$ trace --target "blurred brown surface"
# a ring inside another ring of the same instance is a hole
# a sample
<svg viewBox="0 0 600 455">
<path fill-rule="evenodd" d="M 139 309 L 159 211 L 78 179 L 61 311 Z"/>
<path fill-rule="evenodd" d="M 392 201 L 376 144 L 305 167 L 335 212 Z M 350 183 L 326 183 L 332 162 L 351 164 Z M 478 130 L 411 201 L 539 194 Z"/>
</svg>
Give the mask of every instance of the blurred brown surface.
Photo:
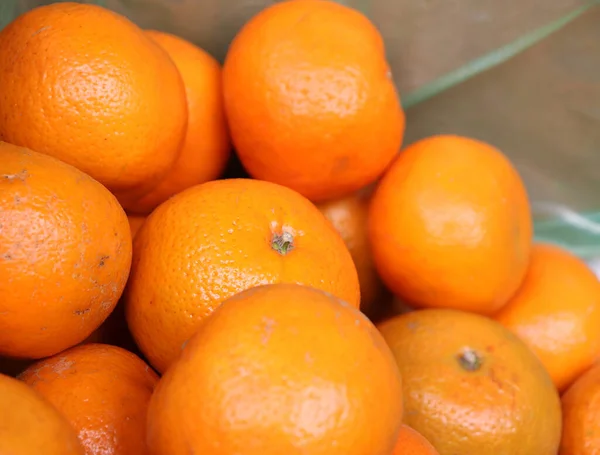
<svg viewBox="0 0 600 455">
<path fill-rule="evenodd" d="M 394 0 L 383 1 L 371 1 L 370 15 L 383 32 L 388 50 L 388 56 L 395 74 L 401 93 L 411 91 L 474 59 L 508 43 L 533 30 L 553 21 L 585 3 L 585 0 Z"/>
</svg>

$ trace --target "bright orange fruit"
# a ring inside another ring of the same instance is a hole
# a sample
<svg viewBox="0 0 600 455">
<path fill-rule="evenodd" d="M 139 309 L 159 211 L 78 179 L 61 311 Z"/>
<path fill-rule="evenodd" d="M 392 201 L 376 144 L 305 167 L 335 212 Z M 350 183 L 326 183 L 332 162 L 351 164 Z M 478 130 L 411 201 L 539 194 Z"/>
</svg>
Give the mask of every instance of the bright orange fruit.
<svg viewBox="0 0 600 455">
<path fill-rule="evenodd" d="M 74 430 L 67 421 L 53 406 L 34 391 L 19 380 L 0 374 L 0 453 L 4 455 L 84 455 L 84 450 L 80 443 Z"/>
<path fill-rule="evenodd" d="M 579 377 L 567 390 L 562 396 L 563 426 L 562 438 L 559 455 L 598 455 L 600 451 L 600 365 L 596 365 Z"/>
<path fill-rule="evenodd" d="M 52 355 L 81 342 L 97 329 L 113 310 L 122 293 L 129 275 L 132 251 L 131 235 L 126 215 L 116 199 L 104 186 L 77 169 L 50 156 L 0 142 L 0 355 L 29 358 L 40 358 Z"/>
<path fill-rule="evenodd" d="M 404 149 L 382 178 L 371 199 L 368 229 L 375 265 L 388 288 L 411 306 L 460 309 L 490 315 L 500 309 L 514 294 L 524 278 L 529 260 L 532 238 L 532 222 L 527 193 L 519 175 L 508 160 L 500 151 L 486 143 L 460 136 L 442 135 L 419 140 Z"/>
<path fill-rule="evenodd" d="M 184 87 L 179 73 L 167 54 L 128 19 L 100 6 L 67 2 L 59 2 L 32 9 L 17 18 L 0 32 L 0 139 L 54 156 L 84 171 L 116 193 L 128 197 L 157 183 L 174 163 L 184 139 L 187 122 L 187 107 Z"/>
<path fill-rule="evenodd" d="M 558 389 L 562 391 L 600 358 L 600 283 L 594 273 L 585 263 L 569 252 L 557 246 L 546 244 L 535 244 L 532 251 L 530 265 L 524 281 L 516 295 L 495 315 L 495 319 L 515 333 L 537 354 L 548 371 Z"/>
<path fill-rule="evenodd" d="M 494 320 L 472 313 L 447 309 L 425 309 L 397 316 L 382 323 L 378 327 L 394 354 L 402 376 L 405 408 L 404 422 L 424 436 L 443 455 L 509 455 L 556 455 L 561 433 L 561 413 L 558 393 L 542 364 L 520 339 Z"/>
<path fill-rule="evenodd" d="M 53 357 L 36 362 L 19 375 L 19 378 L 52 403 L 69 421 L 76 430 L 85 450 L 86 455 L 143 455 L 149 453 L 146 444 L 146 414 L 151 395 L 158 380 L 157 374 L 135 355 L 125 350 L 114 346 L 92 343 L 71 348 Z"/>
<path fill-rule="evenodd" d="M 386 58 L 383 39 L 375 26 L 360 12 L 335 2 L 323 0 L 297 0 L 276 3 L 260 12 L 244 25 L 231 44 L 224 63 L 223 76 L 225 104 L 235 148 L 244 166 L 252 176 L 287 186 L 316 201 L 338 198 L 357 190 L 376 180 L 398 152 L 403 138 L 405 119 Z"/>
<path fill-rule="evenodd" d="M 148 414 L 148 441 L 151 455 L 185 455 L 192 453 L 207 455 L 307 455 L 389 455 L 395 444 L 402 417 L 402 385 L 394 359 L 380 334 L 361 312 L 328 293 L 296 284 L 262 285 L 242 292 L 224 302 L 199 328 L 161 380 L 152 398 Z"/>
<path fill-rule="evenodd" d="M 341 237 L 312 203 L 291 189 L 269 182 L 246 179 L 213 181 L 192 187 L 161 204 L 146 220 L 135 238 L 132 271 L 125 295 L 127 321 L 133 336 L 145 356 L 158 371 L 163 372 L 179 354 L 182 344 L 197 330 L 203 319 L 210 315 L 224 300 L 241 291 L 258 285 L 272 283 L 299 283 L 325 290 L 356 307 L 360 305 L 360 293 L 357 273 L 352 258 Z"/>
</svg>

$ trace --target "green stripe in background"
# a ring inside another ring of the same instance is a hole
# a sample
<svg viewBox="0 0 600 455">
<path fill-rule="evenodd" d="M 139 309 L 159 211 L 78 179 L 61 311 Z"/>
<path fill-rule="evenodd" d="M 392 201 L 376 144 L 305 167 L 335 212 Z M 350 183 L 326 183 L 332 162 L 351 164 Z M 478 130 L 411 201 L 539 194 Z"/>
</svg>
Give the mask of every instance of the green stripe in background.
<svg viewBox="0 0 600 455">
<path fill-rule="evenodd" d="M 600 5 L 600 0 L 591 0 L 582 6 L 570 12 L 556 20 L 518 38 L 512 42 L 493 51 L 469 62 L 457 69 L 445 74 L 431 82 L 422 86 L 411 92 L 402 96 L 402 102 L 405 109 L 418 104 L 442 92 L 506 61 L 559 30 L 594 6 Z"/>
</svg>

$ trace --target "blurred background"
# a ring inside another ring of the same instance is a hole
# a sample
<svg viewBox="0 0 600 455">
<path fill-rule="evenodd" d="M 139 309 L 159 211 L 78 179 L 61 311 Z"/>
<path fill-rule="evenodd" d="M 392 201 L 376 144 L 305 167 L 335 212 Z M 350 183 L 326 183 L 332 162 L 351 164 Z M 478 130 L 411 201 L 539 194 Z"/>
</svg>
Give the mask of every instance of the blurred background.
<svg viewBox="0 0 600 455">
<path fill-rule="evenodd" d="M 453 133 L 474 137 L 495 145 L 511 158 L 525 180 L 533 205 L 538 239 L 561 244 L 585 259 L 600 272 L 600 0 L 349 0 L 340 2 L 365 12 L 381 30 L 386 42 L 387 52 L 408 118 L 405 145 L 432 134 Z M 124 14 L 142 27 L 173 32 L 196 43 L 222 60 L 231 39 L 245 21 L 273 1 L 255 0 L 96 0 L 86 2 L 99 4 Z M 28 0 L 0 0 L 0 29 L 23 11 L 54 1 Z"/>
</svg>

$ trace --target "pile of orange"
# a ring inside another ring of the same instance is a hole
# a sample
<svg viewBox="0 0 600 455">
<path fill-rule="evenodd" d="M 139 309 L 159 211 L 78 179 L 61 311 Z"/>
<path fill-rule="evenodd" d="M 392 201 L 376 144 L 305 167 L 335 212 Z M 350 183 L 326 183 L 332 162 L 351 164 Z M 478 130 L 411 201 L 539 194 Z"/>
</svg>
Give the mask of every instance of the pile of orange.
<svg viewBox="0 0 600 455">
<path fill-rule="evenodd" d="M 21 15 L 0 32 L 0 454 L 95 455 L 600 455 L 600 281 L 583 261 L 561 247 L 534 242 L 528 194 L 518 172 L 498 148 L 477 139 L 444 134 L 403 145 L 405 118 L 379 30 L 360 12 L 327 0 L 287 0 L 262 10 L 242 27 L 230 46 L 223 66 L 201 48 L 175 35 L 141 29 L 123 16 L 98 6 L 65 2 L 39 7 Z M 239 160 L 247 174 L 224 176 L 232 157 Z"/>
</svg>

